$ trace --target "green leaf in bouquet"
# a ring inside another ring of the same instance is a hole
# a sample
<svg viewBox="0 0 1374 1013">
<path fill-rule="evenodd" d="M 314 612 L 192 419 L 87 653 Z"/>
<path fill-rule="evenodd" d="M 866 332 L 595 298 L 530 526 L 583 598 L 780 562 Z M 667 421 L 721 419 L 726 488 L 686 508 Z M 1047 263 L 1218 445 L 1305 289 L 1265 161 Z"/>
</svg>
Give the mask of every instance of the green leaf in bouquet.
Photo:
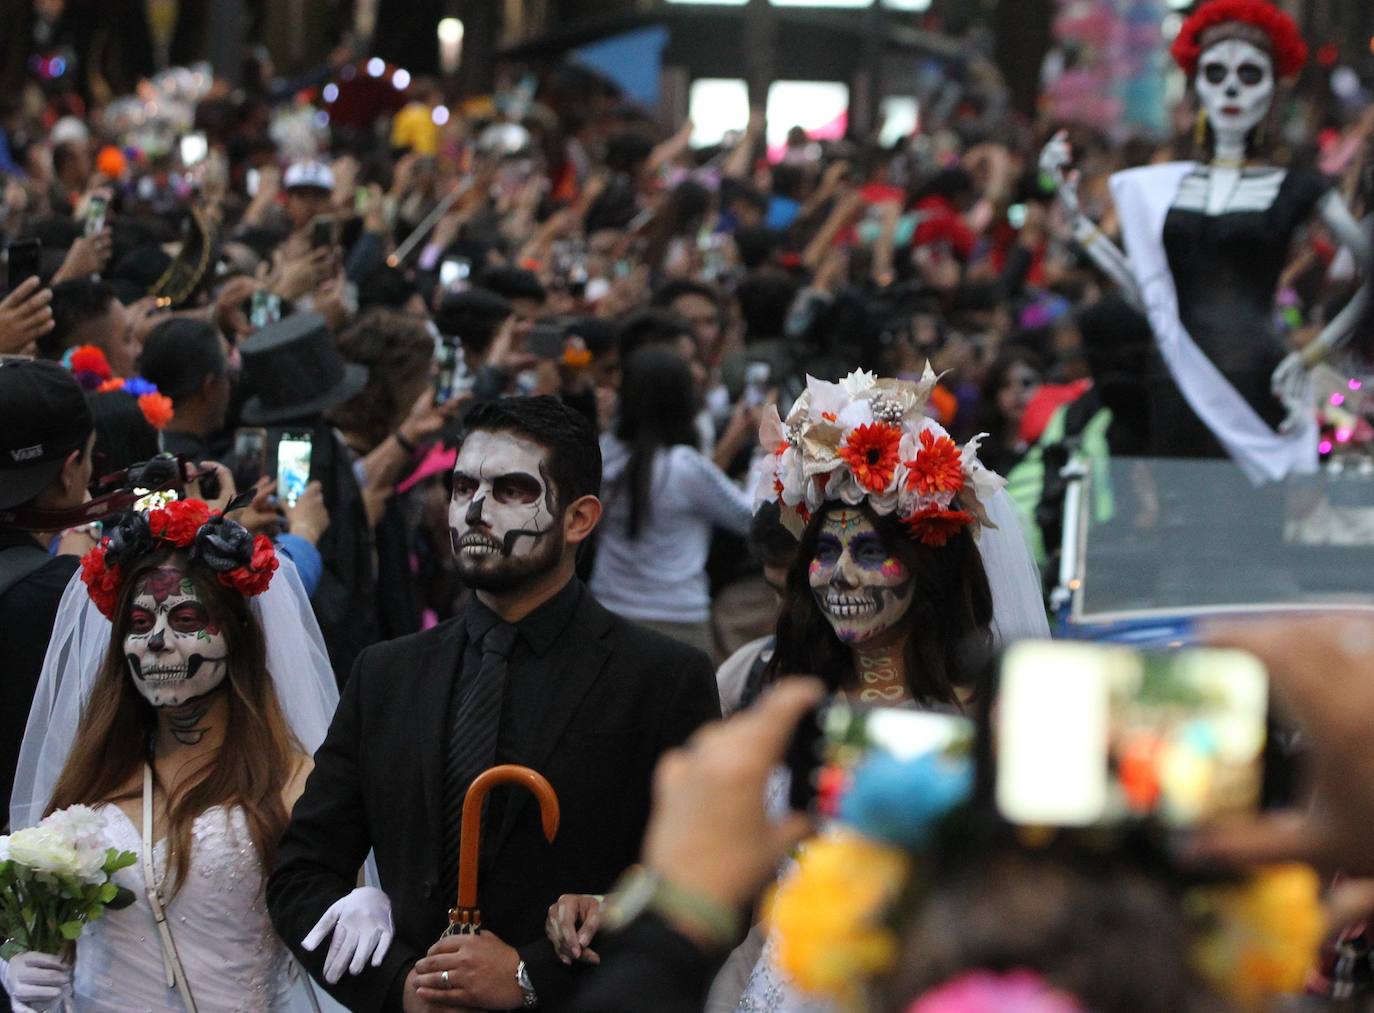
<svg viewBox="0 0 1374 1013">
<path fill-rule="evenodd" d="M 98 888 L 97 897 L 101 903 L 107 904 L 114 900 L 119 894 L 119 885 L 113 882 L 106 882 Z"/>
<path fill-rule="evenodd" d="M 84 921 L 89 922 L 97 920 L 102 917 L 105 911 L 104 904 L 96 903 L 88 907 L 84 913 Z"/>
<path fill-rule="evenodd" d="M 78 920 L 62 922 L 58 927 L 60 933 L 63 939 L 69 941 L 74 941 L 78 939 L 82 933 L 84 927 L 82 922 Z"/>
<path fill-rule="evenodd" d="M 0 947 L 0 959 L 7 961 L 11 960 L 20 953 L 25 952 L 27 948 L 18 940 L 11 938 L 5 941 Z"/>
<path fill-rule="evenodd" d="M 107 874 L 111 874 L 134 865 L 137 861 L 136 854 L 128 851 L 118 852 L 111 847 L 107 853 L 107 858 L 103 869 Z"/>
<path fill-rule="evenodd" d="M 106 907 L 111 910 L 121 910 L 133 904 L 136 899 L 134 892 L 124 887 L 118 887 L 116 896 L 113 900 L 106 902 Z"/>
</svg>

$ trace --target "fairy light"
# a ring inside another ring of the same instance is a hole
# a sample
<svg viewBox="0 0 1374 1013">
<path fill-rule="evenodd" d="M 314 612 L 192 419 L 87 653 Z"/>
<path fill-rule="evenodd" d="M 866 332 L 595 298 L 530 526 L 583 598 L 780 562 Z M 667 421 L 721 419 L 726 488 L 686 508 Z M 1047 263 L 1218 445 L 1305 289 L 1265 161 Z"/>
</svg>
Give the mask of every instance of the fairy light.
<svg viewBox="0 0 1374 1013">
<path fill-rule="evenodd" d="M 1341 406 L 1345 400 L 1345 396 L 1340 393 L 1333 393 L 1330 397 L 1330 404 L 1333 406 Z"/>
<path fill-rule="evenodd" d="M 1329 440 L 1321 440 L 1318 446 L 1319 454 L 1324 455 L 1330 454 L 1334 448 L 1333 443 Z"/>
<path fill-rule="evenodd" d="M 383 60 L 378 57 L 372 57 L 367 63 L 366 67 L 368 75 L 374 78 L 379 78 L 385 73 L 385 64 Z"/>
<path fill-rule="evenodd" d="M 1348 380 L 1347 386 L 1350 391 L 1359 391 L 1362 387 L 1362 382 L 1358 379 L 1352 378 Z"/>
<path fill-rule="evenodd" d="M 392 77 L 392 83 L 394 88 L 399 91 L 404 91 L 409 85 L 411 81 L 411 75 L 406 69 L 397 69 Z"/>
<path fill-rule="evenodd" d="M 1336 430 L 1335 436 L 1338 443 L 1348 443 L 1351 439 L 1353 432 L 1349 427 L 1341 427 Z"/>
<path fill-rule="evenodd" d="M 438 105 L 432 110 L 431 117 L 433 123 L 437 126 L 443 126 L 448 123 L 450 116 L 450 111 L 445 105 Z"/>
<path fill-rule="evenodd" d="M 326 103 L 333 103 L 338 99 L 339 91 L 337 84 L 330 83 L 324 86 L 322 94 Z"/>
</svg>

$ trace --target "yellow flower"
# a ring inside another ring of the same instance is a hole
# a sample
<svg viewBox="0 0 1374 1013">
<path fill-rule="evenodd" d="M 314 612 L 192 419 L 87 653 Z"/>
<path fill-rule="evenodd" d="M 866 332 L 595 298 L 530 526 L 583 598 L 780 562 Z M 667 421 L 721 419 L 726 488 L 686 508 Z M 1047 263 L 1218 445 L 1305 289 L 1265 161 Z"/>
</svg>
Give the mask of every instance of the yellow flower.
<svg viewBox="0 0 1374 1013">
<path fill-rule="evenodd" d="M 796 866 L 785 876 L 772 896 L 767 914 L 780 969 L 803 991 L 851 1003 L 865 980 L 887 968 L 896 957 L 897 940 L 883 922 L 886 912 L 907 879 L 911 860 L 904 851 L 849 833 L 835 833 L 808 842 L 799 854 Z"/>
<path fill-rule="evenodd" d="M 1194 957 L 1200 971 L 1244 1009 L 1262 1009 L 1272 995 L 1300 991 L 1325 933 L 1320 880 L 1312 868 L 1298 863 L 1261 868 L 1243 885 L 1201 888 L 1193 892 L 1190 908 L 1213 924 L 1200 940 Z"/>
</svg>

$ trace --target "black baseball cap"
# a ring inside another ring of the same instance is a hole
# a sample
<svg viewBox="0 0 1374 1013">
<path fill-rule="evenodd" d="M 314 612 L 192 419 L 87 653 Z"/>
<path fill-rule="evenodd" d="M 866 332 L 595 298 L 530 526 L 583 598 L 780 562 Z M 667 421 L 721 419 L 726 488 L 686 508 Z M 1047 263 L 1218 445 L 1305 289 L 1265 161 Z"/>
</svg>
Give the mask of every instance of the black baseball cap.
<svg viewBox="0 0 1374 1013">
<path fill-rule="evenodd" d="M 44 490 L 58 475 L 66 458 L 74 450 L 83 448 L 93 430 L 93 419 L 83 390 L 71 374 L 59 364 L 48 360 L 0 359 L 0 509 L 24 505 Z"/>
</svg>

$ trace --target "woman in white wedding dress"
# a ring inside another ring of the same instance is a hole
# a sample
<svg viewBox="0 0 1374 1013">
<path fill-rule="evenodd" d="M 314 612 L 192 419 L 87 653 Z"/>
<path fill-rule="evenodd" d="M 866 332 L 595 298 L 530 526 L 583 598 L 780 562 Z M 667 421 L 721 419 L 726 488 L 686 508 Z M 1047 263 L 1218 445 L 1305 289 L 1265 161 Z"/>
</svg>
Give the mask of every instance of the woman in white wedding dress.
<svg viewBox="0 0 1374 1013">
<path fill-rule="evenodd" d="M 289 563 L 278 565 L 269 542 L 189 500 L 125 518 L 83 562 L 82 579 L 68 587 L 26 734 L 11 819 L 15 827 L 33 823 L 42 813 L 76 804 L 92 806 L 109 846 L 135 853 L 140 861 L 115 876 L 137 901 L 87 926 L 77 945 L 75 967 L 64 976 L 52 961 L 25 953 L 3 966 L 3 982 L 22 1011 L 25 996 L 70 996 L 77 1011 L 201 1011 L 312 1009 L 316 1000 L 271 927 L 264 899 L 266 871 L 337 700 L 331 672 L 307 600 Z"/>
</svg>

